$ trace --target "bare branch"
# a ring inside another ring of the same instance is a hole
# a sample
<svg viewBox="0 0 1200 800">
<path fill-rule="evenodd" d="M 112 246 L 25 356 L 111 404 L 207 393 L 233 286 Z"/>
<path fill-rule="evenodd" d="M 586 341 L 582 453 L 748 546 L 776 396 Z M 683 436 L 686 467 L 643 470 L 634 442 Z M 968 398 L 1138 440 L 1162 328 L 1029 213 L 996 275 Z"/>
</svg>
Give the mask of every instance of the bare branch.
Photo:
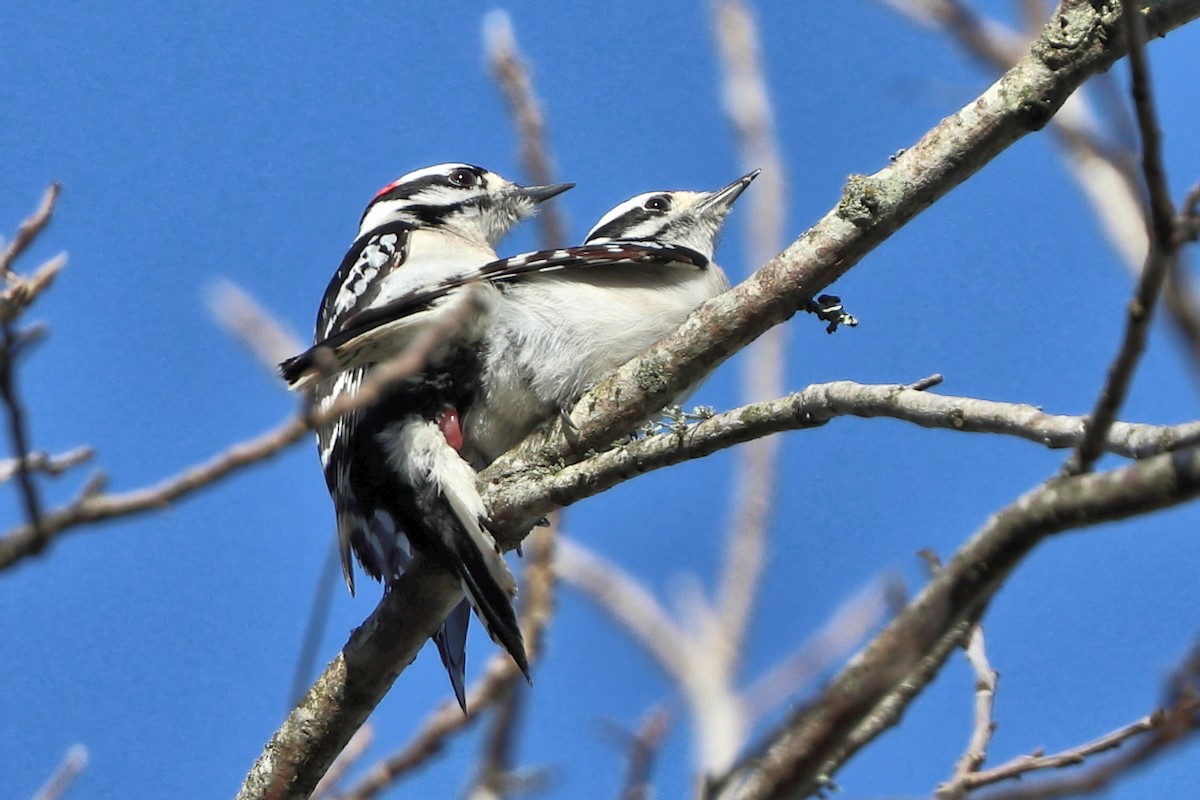
<svg viewBox="0 0 1200 800">
<path fill-rule="evenodd" d="M 447 701 L 427 720 L 418 733 L 405 747 L 375 764 L 361 781 L 343 794 L 341 800 L 369 800 L 388 788 L 409 772 L 425 763 L 440 751 L 450 736 L 466 728 L 488 708 L 503 689 L 521 677 L 515 663 L 504 653 L 498 653 L 489 661 L 482 677 L 468 690 L 465 715 L 455 702 Z M 554 583 L 551 569 L 556 543 L 550 531 L 541 531 L 531 535 L 529 541 L 529 560 L 523 576 L 523 602 L 520 611 L 521 626 L 531 664 L 539 656 L 543 643 L 543 635 L 552 613 Z M 404 582 L 409 578 L 407 573 L 400 580 Z M 383 687 L 380 698 L 387 688 Z"/>
<path fill-rule="evenodd" d="M 15 261 L 30 245 L 49 223 L 61 189 L 61 185 L 56 182 L 50 185 L 45 192 L 37 210 L 19 226 L 17 233 L 0 255 L 0 277 L 7 277 Z"/>
<path fill-rule="evenodd" d="M 22 558 L 35 554 L 53 537 L 86 524 L 158 510 L 200 489 L 210 486 L 240 469 L 271 457 L 303 438 L 313 428 L 377 401 L 382 393 L 396 381 L 414 373 L 423 366 L 429 353 L 456 330 L 474 307 L 475 298 L 468 298 L 457 310 L 431 329 L 422 333 L 403 353 L 376 366 L 355 395 L 342 398 L 320 412 L 302 411 L 269 431 L 243 443 L 235 444 L 207 461 L 188 468 L 156 485 L 119 494 L 107 494 L 96 491 L 83 492 L 74 502 L 41 516 L 40 533 L 29 523 L 13 528 L 0 537 L 0 570 L 11 566 Z"/>
<path fill-rule="evenodd" d="M 763 67 L 755 19 L 742 0 L 714 0 L 713 25 L 723 68 L 723 94 L 725 111 L 736 133 L 743 169 L 763 169 L 748 202 L 745 260 L 750 265 L 766 263 L 784 244 L 786 209 L 785 172 L 776 137 L 774 118 Z M 738 451 L 733 483 L 733 501 L 718 592 L 719 636 L 724 640 L 712 648 L 712 654 L 732 681 L 759 587 L 774 496 L 774 475 L 780 443 L 770 438 L 760 438 Z M 747 403 L 778 397 L 783 391 L 786 341 L 783 328 L 773 328 L 748 347 L 742 367 L 743 396 Z"/>
<path fill-rule="evenodd" d="M 505 97 L 518 133 L 520 157 L 526 171 L 537 184 L 548 184 L 554 182 L 553 164 L 546 141 L 544 119 L 538 99 L 534 93 L 527 66 L 517 45 L 510 17 L 505 11 L 493 11 L 485 17 L 484 28 L 485 49 L 490 68 Z M 542 204 L 539 212 L 542 246 L 546 248 L 560 247 L 567 240 L 565 224 L 557 201 Z"/>
<path fill-rule="evenodd" d="M 288 697 L 288 705 L 294 705 L 302 699 L 316 671 L 321 646 L 332 605 L 333 595 L 340 582 L 340 553 L 337 540 L 332 537 L 328 544 L 326 555 L 318 574 L 309 613 L 293 673 L 292 687 Z"/>
<path fill-rule="evenodd" d="M 1103 104 L 1104 118 L 1112 134 L 1106 136 L 1092 111 L 1092 106 L 1082 92 L 1072 95 L 1049 125 L 1062 148 L 1067 165 L 1101 223 L 1102 228 L 1130 272 L 1140 277 L 1149 248 L 1148 211 L 1143 195 L 1141 173 L 1136 164 L 1136 155 L 1123 143 L 1132 141 L 1130 117 L 1123 102 L 1118 99 L 1113 82 L 1106 72 L 1095 77 L 1093 84 L 1109 102 Z M 880 0 L 919 23 L 939 26 L 970 55 L 997 71 L 1007 70 L 1014 62 L 1013 46 L 1021 37 L 993 20 L 982 20 L 970 8 L 955 0 Z M 1175 329 L 1189 349 L 1194 364 L 1200 369 L 1200 305 L 1183 270 L 1172 269 L 1166 278 L 1164 302 Z M 1025 19 L 1039 27 L 1044 21 L 1044 4 L 1022 2 Z M 1185 233 L 1179 241 L 1189 240 Z"/>
<path fill-rule="evenodd" d="M 40 451 L 30 452 L 24 461 L 24 468 L 30 472 L 38 472 L 51 476 L 57 476 L 76 466 L 85 463 L 93 458 L 95 453 L 91 447 L 81 446 L 61 454 L 55 455 Z M 20 469 L 22 464 L 15 459 L 2 459 L 0 463 L 0 482 L 9 481 Z"/>
<path fill-rule="evenodd" d="M 1032 130 L 1041 127 L 1089 74 L 1107 68 L 1123 51 L 1122 38 L 1112 35 L 1113 16 L 1101 16 L 1088 4 L 1070 3 L 1053 24 L 1047 25 L 1031 52 L 984 94 L 947 119 L 874 176 L 852 176 L 838 206 L 776 258 L 735 288 L 709 301 L 675 332 L 604 380 L 581 400 L 571 415 L 579 434 L 568 442 L 555 425 L 547 425 L 522 448 L 498 460 L 487 472 L 490 481 L 518 482 L 531 472 L 543 472 L 590 449 L 601 449 L 636 426 L 671 397 L 693 383 L 750 340 L 802 308 L 805 301 L 855 265 L 866 254 L 907 221 L 971 175 L 1004 148 Z M 1146 13 L 1147 23 L 1156 36 L 1200 13 L 1196 0 L 1161 0 Z M 522 507 L 520 515 L 495 517 L 499 525 L 519 532 L 533 522 Z"/>
<path fill-rule="evenodd" d="M 950 652 L 947 644 L 966 635 L 1012 570 L 1045 538 L 1062 531 L 1143 514 L 1200 496 L 1200 449 L 1153 457 L 1113 471 L 1056 480 L 1039 487 L 1000 511 L 938 571 L 923 591 L 834 679 L 815 702 L 769 736 L 766 745 L 717 787 L 740 783 L 736 796 L 745 800 L 801 795 L 811 791 L 839 765 L 830 759 L 847 756 L 846 746 L 882 703 L 889 700 L 891 720 L 909 699 L 914 670 L 931 679 Z"/>
<path fill-rule="evenodd" d="M 22 348 L 24 336 L 14 327 L 17 316 L 48 286 L 66 261 L 61 256 L 46 263 L 29 279 L 15 275 L 12 270 L 15 261 L 36 239 L 49 223 L 60 191 L 56 182 L 48 188 L 38 209 L 20 225 L 14 238 L 0 255 L 0 275 L 7 280 L 7 286 L 0 298 L 0 396 L 7 411 L 9 435 L 14 453 L 15 473 L 27 522 L 32 532 L 31 543 L 34 553 L 44 549 L 46 536 L 43 529 L 43 514 L 40 494 L 32 473 L 26 413 L 16 386 L 16 359 Z"/>
<path fill-rule="evenodd" d="M 966 751 L 957 763 L 951 780 L 939 787 L 935 795 L 935 800 L 958 800 L 966 796 L 970 782 L 986 759 L 988 749 L 995 726 L 992 716 L 998 675 L 992 668 L 987 657 L 982 626 L 976 624 L 972 629 L 965 648 L 966 656 L 976 676 L 976 686 L 974 723 Z"/>
<path fill-rule="evenodd" d="M 520 734 L 522 713 L 528 686 L 518 671 L 512 671 L 506 682 L 498 691 L 493 704 L 494 709 L 472 791 L 467 795 L 472 798 L 505 797 L 521 781 L 514 772 L 514 754 Z M 523 571 L 523 583 L 526 587 L 522 608 L 523 633 L 538 638 L 538 649 L 553 611 L 553 593 L 555 586 L 554 564 L 557 545 L 557 519 L 551 525 L 540 528 L 527 538 L 525 548 L 528 560 Z"/>
<path fill-rule="evenodd" d="M 210 312 L 219 324 L 232 336 L 248 349 L 273 376 L 278 376 L 278 364 L 288 357 L 304 350 L 306 346 L 271 315 L 251 296 L 232 281 L 221 279 L 213 282 L 206 293 L 206 300 Z"/>
<path fill-rule="evenodd" d="M 13 322 L 43 293 L 50 287 L 57 276 L 66 265 L 67 259 L 65 254 L 60 254 L 44 262 L 27 277 L 19 276 L 11 272 L 7 273 L 8 284 L 0 294 L 0 323 L 9 324 Z"/>
<path fill-rule="evenodd" d="M 1099 763 L 1092 769 L 1066 778 L 1032 783 L 1016 789 L 989 794 L 988 800 L 1027 800 L 1094 794 L 1135 767 L 1181 743 L 1197 730 L 1200 701 L 1193 693 L 1182 697 L 1169 709 L 1156 711 L 1143 718 L 1078 747 L 1047 756 L 1037 754 L 1019 757 L 989 770 L 977 773 L 971 779 L 972 787 L 980 787 L 1015 778 L 1040 770 L 1065 768 L 1079 765 L 1096 755 L 1120 747 L 1130 741 L 1141 739 L 1135 747 Z"/>
<path fill-rule="evenodd" d="M 743 691 L 747 717 L 752 724 L 780 707 L 780 703 L 811 684 L 818 676 L 839 663 L 904 601 L 904 588 L 897 577 L 876 581 L 840 605 L 816 634 L 811 636 L 796 652 L 782 661 Z"/>
<path fill-rule="evenodd" d="M 628 765 L 625 783 L 619 796 L 621 800 L 652 800 L 653 791 L 650 780 L 656 756 L 667 731 L 670 719 L 665 709 L 656 707 L 645 716 L 637 731 L 629 735 L 629 750 Z"/>
<path fill-rule="evenodd" d="M 79 743 L 69 748 L 57 770 L 34 796 L 32 800 L 60 800 L 64 797 L 71 786 L 87 766 L 88 758 L 88 749 Z"/>
<path fill-rule="evenodd" d="M 779 400 L 754 404 L 716 415 L 678 432 L 664 433 L 602 452 L 580 463 L 540 476 L 534 473 L 520 480 L 486 485 L 487 500 L 495 518 L 512 518 L 517 512 L 542 514 L 604 491 L 633 476 L 701 457 L 758 437 L 784 431 L 820 427 L 841 416 L 894 418 L 925 427 L 975 433 L 997 433 L 1022 438 L 1052 448 L 1072 448 L 1082 439 L 1083 417 L 1050 415 L 1033 406 L 942 395 L 898 385 L 867 385 L 841 381 L 814 385 Z M 1200 421 L 1174 426 L 1117 423 L 1110 429 L 1106 448 L 1121 456 L 1140 458 L 1200 443 Z"/>
<path fill-rule="evenodd" d="M 1177 242 L 1181 244 L 1195 241 L 1200 235 L 1200 182 L 1192 187 L 1184 201 L 1179 218 L 1176 222 L 1177 228 Z"/>
<path fill-rule="evenodd" d="M 613 563 L 570 539 L 564 539 L 560 544 L 555 564 L 556 574 L 561 580 L 585 594 L 607 613 L 645 649 L 671 679 L 681 684 L 687 682 L 690 662 L 686 653 L 693 645 L 667 612 L 643 586 Z"/>
<path fill-rule="evenodd" d="M 1108 377 L 1086 426 L 1085 435 L 1076 452 L 1064 467 L 1064 475 L 1089 471 L 1103 452 L 1103 441 L 1127 394 L 1137 364 L 1144 350 L 1155 305 L 1177 251 L 1175 210 L 1171 200 L 1162 161 L 1161 144 L 1148 67 L 1143 47 L 1145 35 L 1137 0 L 1122 0 L 1124 8 L 1122 16 L 1131 73 L 1133 99 L 1142 142 L 1143 172 L 1150 200 L 1150 248 L 1134 297 L 1129 306 L 1124 336 L 1118 353 L 1109 369 Z"/>
<path fill-rule="evenodd" d="M 838 206 L 783 253 L 734 290 L 710 301 L 676 332 L 602 382 L 578 403 L 571 416 L 579 434 L 569 441 L 553 424 L 485 470 L 480 479 L 498 499 L 592 449 L 604 448 L 750 340 L 785 319 L 894 232 L 1021 137 L 1041 127 L 1088 75 L 1107 68 L 1124 53 L 1121 38 L 1112 34 L 1115 17 L 1106 7 L 1103 17 L 1090 3 L 1070 3 L 1061 9 L 1025 58 L 989 89 L 874 176 L 853 176 Z M 241 799 L 303 797 L 458 597 L 455 583 L 442 571 L 420 561 L 395 586 L 268 744 L 242 788 Z M 1200 479 L 1200 458 L 1192 451 L 1149 459 L 1109 474 L 1066 480 L 1056 486 L 1101 493 L 1109 502 L 1097 505 L 1075 503 L 1079 516 L 1056 516 L 1053 523 L 1062 525 L 1146 511 L 1188 499 L 1195 493 L 1190 478 Z M 982 607 L 993 588 L 967 579 L 972 574 L 984 581 L 1004 576 L 994 567 L 1014 564 L 1006 552 L 978 560 L 985 570 L 946 569 L 941 586 L 963 579 L 956 597 L 978 600 L 948 620 L 940 616 L 923 628 L 903 613 L 888 629 L 907 631 L 915 653 L 927 653 L 977 607 Z M 543 498 L 526 496 L 526 505 L 489 506 L 501 543 L 512 548 L 541 512 L 531 511 Z M 1198 0 L 1159 0 L 1145 13 L 1149 31 L 1158 37 L 1200 15 Z M 886 698 L 895 685 L 889 680 L 868 683 L 861 715 L 834 707 L 833 730 L 853 732 L 879 699 Z M 839 735 L 814 752 L 816 771 L 846 740 Z M 896 667 L 907 675 L 919 657 L 896 661 Z M 1127 480 L 1114 490 L 1104 481 L 1110 474 Z M 916 603 L 931 595 L 945 601 L 942 588 L 927 591 Z M 999 534 L 984 538 L 985 545 L 1011 540 Z M 803 764 L 799 773 L 802 783 L 811 771 Z M 1005 515 L 1001 526 L 1021 527 Z M 968 548 L 963 558 L 979 555 Z"/>
</svg>

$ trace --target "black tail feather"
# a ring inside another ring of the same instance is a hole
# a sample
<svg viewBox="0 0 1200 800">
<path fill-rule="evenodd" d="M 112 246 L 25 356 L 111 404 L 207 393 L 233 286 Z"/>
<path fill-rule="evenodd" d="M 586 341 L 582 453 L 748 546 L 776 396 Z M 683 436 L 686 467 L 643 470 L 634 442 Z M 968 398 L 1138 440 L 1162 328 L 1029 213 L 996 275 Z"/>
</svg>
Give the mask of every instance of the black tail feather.
<svg viewBox="0 0 1200 800">
<path fill-rule="evenodd" d="M 523 639 L 511 597 L 495 580 L 481 554 L 467 540 L 458 548 L 457 569 L 464 591 L 491 638 L 508 652 L 527 679 L 531 682 L 529 665 Z"/>
</svg>

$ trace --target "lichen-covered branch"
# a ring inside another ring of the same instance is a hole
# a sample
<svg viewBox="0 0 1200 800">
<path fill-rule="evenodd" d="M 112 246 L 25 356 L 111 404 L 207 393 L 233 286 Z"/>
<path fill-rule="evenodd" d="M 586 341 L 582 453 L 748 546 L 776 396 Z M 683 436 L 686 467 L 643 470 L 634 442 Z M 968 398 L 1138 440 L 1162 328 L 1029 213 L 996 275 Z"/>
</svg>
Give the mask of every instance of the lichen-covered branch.
<svg viewBox="0 0 1200 800">
<path fill-rule="evenodd" d="M 571 414 L 579 434 L 569 440 L 550 424 L 522 448 L 498 460 L 483 476 L 496 484 L 519 484 L 527 475 L 547 472 L 586 451 L 603 449 L 758 335 L 793 315 L 808 299 L 837 279 L 910 219 L 979 170 L 1006 147 L 1044 124 L 1089 74 L 1106 69 L 1124 53 L 1123 37 L 1118 35 L 1120 10 L 1104 6 L 1100 14 L 1088 3 L 1066 3 L 1032 46 L 1031 51 L 977 99 L 946 119 L 877 174 L 851 176 L 839 204 L 783 252 L 731 291 L 709 301 L 676 332 L 621 368 L 584 397 Z M 1165 0 L 1151 4 L 1144 17 L 1151 35 L 1160 35 L 1200 15 L 1198 0 Z M 516 532 L 526 529 L 535 517 L 522 513 L 496 519 Z"/>
<path fill-rule="evenodd" d="M 838 417 L 888 418 L 904 420 L 928 428 L 1016 436 L 1054 449 L 1074 447 L 1081 441 L 1085 417 L 1051 415 L 1034 406 L 936 394 L 900 385 L 867 385 L 846 381 L 812 385 L 787 397 L 721 413 L 676 432 L 668 432 L 610 449 L 579 463 L 516 483 L 489 486 L 487 497 L 492 511 L 500 517 L 526 513 L 543 513 L 604 491 L 634 476 L 707 455 L 730 446 L 778 432 L 824 426 Z M 1200 422 L 1163 426 L 1117 422 L 1109 429 L 1106 450 L 1130 458 L 1140 458 L 1200 443 Z"/>
<path fill-rule="evenodd" d="M 1027 55 L 979 98 L 943 122 L 877 174 L 852 177 L 838 205 L 792 245 L 739 286 L 708 303 L 673 334 L 590 391 L 571 414 L 578 433 L 569 440 L 554 427 L 494 464 L 481 477 L 494 499 L 538 479 L 593 450 L 602 450 L 745 344 L 805 306 L 805 302 L 851 268 L 901 226 L 980 169 L 1012 143 L 1041 127 L 1090 74 L 1106 69 L 1125 52 L 1121 37 L 1115 35 L 1119 9 L 1067 2 Z M 448 610 L 457 593 L 447 573 L 423 566 L 405 575 L 274 736 L 248 777 L 239 798 L 303 798 Z M 1122 513 L 1138 513 L 1190 498 L 1200 481 L 1200 465 L 1191 451 L 1149 459 L 1119 471 L 1130 480 L 1103 494 L 1119 494 Z M 923 626 L 919 624 L 925 603 L 946 597 L 929 589 L 891 627 L 910 632 L 915 653 L 925 653 L 964 615 L 986 602 L 986 586 L 965 585 L 963 595 L 985 598 L 946 621 L 937 615 Z M 1157 37 L 1200 15 L 1200 0 L 1160 0 L 1145 13 L 1148 31 Z M 853 729 L 894 684 L 888 679 L 846 699 L 864 707 L 852 714 L 835 704 L 831 721 Z M 528 505 L 510 505 L 493 519 L 509 531 L 504 541 L 512 547 L 537 516 Z M 837 736 L 809 755 L 817 760 L 787 767 L 784 776 L 806 782 L 843 743 Z M 951 564 L 934 581 L 976 575 L 1003 576 Z M 1108 474 L 1058 484 L 1097 492 Z M 1182 483 L 1169 490 L 1155 482 L 1171 479 L 1164 471 L 1177 461 Z M 1077 517 L 1055 517 L 1055 523 L 1077 524 L 1106 517 L 1080 512 Z M 984 556 L 979 563 L 1011 564 L 1012 551 L 1002 548 L 995 563 Z M 993 540 L 985 536 L 983 545 L 968 544 L 963 559 L 990 555 L 974 551 Z M 914 657 L 900 660 L 885 672 L 912 670 Z M 401 624 L 390 617 L 401 609 L 409 611 Z M 403 625 L 404 631 L 389 629 L 383 643 L 381 628 Z M 1002 513 L 998 525 L 1016 524 Z M 1035 530 L 1049 523 L 1039 518 Z M 346 669 L 352 655 L 355 669 Z"/>
</svg>

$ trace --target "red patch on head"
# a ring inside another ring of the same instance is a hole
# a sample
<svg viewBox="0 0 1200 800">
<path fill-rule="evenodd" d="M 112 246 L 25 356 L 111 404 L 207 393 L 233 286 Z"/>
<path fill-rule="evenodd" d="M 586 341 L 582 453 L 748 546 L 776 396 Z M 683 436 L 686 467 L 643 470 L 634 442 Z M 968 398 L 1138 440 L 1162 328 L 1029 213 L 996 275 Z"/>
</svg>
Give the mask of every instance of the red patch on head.
<svg viewBox="0 0 1200 800">
<path fill-rule="evenodd" d="M 396 180 L 381 188 L 375 195 L 372 200 L 373 203 L 380 198 L 380 197 L 393 189 L 399 184 L 399 180 Z"/>
<path fill-rule="evenodd" d="M 461 422 L 457 409 L 450 406 L 446 406 L 437 414 L 436 421 L 448 444 L 457 451 L 461 451 L 464 444 L 464 436 L 462 431 Z"/>
</svg>

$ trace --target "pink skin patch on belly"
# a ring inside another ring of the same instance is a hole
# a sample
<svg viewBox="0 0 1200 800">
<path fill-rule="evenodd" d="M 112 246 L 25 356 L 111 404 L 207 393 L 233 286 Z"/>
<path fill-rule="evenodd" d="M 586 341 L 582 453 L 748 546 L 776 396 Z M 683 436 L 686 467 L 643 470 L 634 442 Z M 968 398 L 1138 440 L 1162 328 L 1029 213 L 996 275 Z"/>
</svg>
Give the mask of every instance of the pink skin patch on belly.
<svg viewBox="0 0 1200 800">
<path fill-rule="evenodd" d="M 460 452 L 464 444 L 464 439 L 458 410 L 451 406 L 446 406 L 437 414 L 436 421 L 447 442 L 455 450 Z"/>
</svg>

